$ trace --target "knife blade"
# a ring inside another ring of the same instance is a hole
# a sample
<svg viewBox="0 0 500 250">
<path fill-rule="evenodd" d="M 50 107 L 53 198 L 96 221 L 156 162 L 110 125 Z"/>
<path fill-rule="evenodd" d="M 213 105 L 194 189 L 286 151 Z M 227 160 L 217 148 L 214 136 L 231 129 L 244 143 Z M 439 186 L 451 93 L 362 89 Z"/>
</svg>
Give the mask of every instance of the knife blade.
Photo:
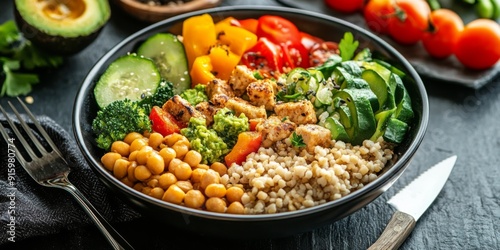
<svg viewBox="0 0 500 250">
<path fill-rule="evenodd" d="M 381 235 L 374 244 L 369 247 L 369 250 L 384 249 L 397 249 L 405 240 L 412 231 L 417 221 L 432 203 L 441 191 L 447 180 L 456 162 L 457 156 L 452 156 L 433 166 L 424 172 L 409 184 L 388 200 L 387 203 L 397 210 L 392 216 L 389 222 Z"/>
</svg>

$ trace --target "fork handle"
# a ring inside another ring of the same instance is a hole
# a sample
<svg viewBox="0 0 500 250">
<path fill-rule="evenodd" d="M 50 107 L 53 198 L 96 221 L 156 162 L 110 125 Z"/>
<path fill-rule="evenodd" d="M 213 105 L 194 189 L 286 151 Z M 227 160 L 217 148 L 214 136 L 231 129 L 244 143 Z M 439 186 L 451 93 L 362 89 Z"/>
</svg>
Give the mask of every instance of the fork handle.
<svg viewBox="0 0 500 250">
<path fill-rule="evenodd" d="M 75 198 L 85 211 L 92 219 L 96 225 L 104 235 L 105 237 L 113 247 L 115 249 L 122 249 L 126 250 L 130 249 L 134 249 L 107 221 L 97 210 L 73 184 L 69 182 L 68 178 L 60 178 L 58 181 L 50 183 L 67 191 Z"/>
</svg>

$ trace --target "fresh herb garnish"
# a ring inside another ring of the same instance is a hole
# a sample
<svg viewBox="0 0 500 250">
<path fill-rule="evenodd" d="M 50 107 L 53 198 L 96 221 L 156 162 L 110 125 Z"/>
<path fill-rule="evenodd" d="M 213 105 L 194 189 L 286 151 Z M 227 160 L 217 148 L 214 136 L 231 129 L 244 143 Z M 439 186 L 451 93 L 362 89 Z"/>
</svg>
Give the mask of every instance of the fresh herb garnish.
<svg viewBox="0 0 500 250">
<path fill-rule="evenodd" d="M 359 45 L 359 42 L 356 40 L 354 40 L 354 35 L 350 32 L 345 32 L 344 35 L 339 44 L 340 55 L 342 59 L 342 61 L 346 61 L 351 60 L 354 56 L 355 52 Z"/>
<path fill-rule="evenodd" d="M 0 80 L 3 80 L 0 92 L 0 97 L 5 95 L 13 97 L 30 93 L 32 89 L 32 85 L 38 83 L 39 79 L 37 75 L 33 73 L 25 72 L 39 68 L 50 67 L 54 68 L 60 66 L 63 62 L 63 58 L 59 56 L 49 55 L 38 49 L 29 41 L 24 38 L 15 25 L 14 21 L 10 20 L 0 25 L 0 63 L 2 70 L 0 73 Z"/>
<path fill-rule="evenodd" d="M 302 147 L 306 146 L 306 145 L 303 140 L 303 137 L 300 135 L 296 134 L 296 132 L 293 132 L 292 136 L 291 141 L 292 146 L 297 147 Z"/>
</svg>

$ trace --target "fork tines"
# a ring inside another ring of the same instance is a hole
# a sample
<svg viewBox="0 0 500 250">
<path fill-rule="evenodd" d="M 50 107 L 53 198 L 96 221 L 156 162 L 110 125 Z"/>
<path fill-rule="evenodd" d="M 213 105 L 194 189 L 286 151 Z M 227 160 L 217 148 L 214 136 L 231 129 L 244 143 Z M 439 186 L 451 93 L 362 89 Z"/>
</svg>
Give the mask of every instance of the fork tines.
<svg viewBox="0 0 500 250">
<path fill-rule="evenodd" d="M 11 108 L 13 112 L 16 116 L 24 131 L 42 155 L 45 155 L 49 153 L 38 139 L 33 133 L 32 130 L 23 119 L 20 114 L 10 101 L 8 103 Z M 55 151 L 59 156 L 63 156 L 62 155 L 55 144 L 41 125 L 32 113 L 20 98 L 18 97 L 19 102 L 28 116 L 36 127 L 38 131 L 45 141 L 50 145 L 51 151 Z M 0 109 L 7 121 L 11 129 L 24 147 L 28 154 L 31 158 L 31 160 L 38 158 L 36 154 L 19 130 L 7 113 L 4 108 L 0 104 Z M 0 123 L 0 131 L 5 141 L 9 144 L 10 137 L 7 132 L 6 128 Z M 16 155 L 21 164 L 23 165 L 28 162 L 17 149 L 16 151 Z"/>
</svg>

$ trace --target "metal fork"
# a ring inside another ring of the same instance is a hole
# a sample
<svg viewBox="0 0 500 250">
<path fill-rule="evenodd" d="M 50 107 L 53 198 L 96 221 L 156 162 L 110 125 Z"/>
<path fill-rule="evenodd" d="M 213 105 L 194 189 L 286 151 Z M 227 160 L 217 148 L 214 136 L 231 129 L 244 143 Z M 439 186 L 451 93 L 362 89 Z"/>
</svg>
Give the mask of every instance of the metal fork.
<svg viewBox="0 0 500 250">
<path fill-rule="evenodd" d="M 67 191 L 76 199 L 107 239 L 114 249 L 134 249 L 105 219 L 84 196 L 68 179 L 70 169 L 68 164 L 55 144 L 44 129 L 21 99 L 17 98 L 45 141 L 51 148 L 48 152 L 33 133 L 11 102 L 8 102 L 11 108 L 18 119 L 23 129 L 42 156 L 38 156 L 30 145 L 13 122 L 9 117 L 3 107 L 0 104 L 0 110 L 6 118 L 11 129 L 15 134 L 25 149 L 32 161 L 26 160 L 20 152 L 20 150 L 15 150 L 16 156 L 19 162 L 32 178 L 41 185 L 49 187 L 54 187 L 63 189 Z M 0 131 L 7 144 L 12 144 L 12 138 L 10 138 L 5 127 L 0 122 Z"/>
</svg>

